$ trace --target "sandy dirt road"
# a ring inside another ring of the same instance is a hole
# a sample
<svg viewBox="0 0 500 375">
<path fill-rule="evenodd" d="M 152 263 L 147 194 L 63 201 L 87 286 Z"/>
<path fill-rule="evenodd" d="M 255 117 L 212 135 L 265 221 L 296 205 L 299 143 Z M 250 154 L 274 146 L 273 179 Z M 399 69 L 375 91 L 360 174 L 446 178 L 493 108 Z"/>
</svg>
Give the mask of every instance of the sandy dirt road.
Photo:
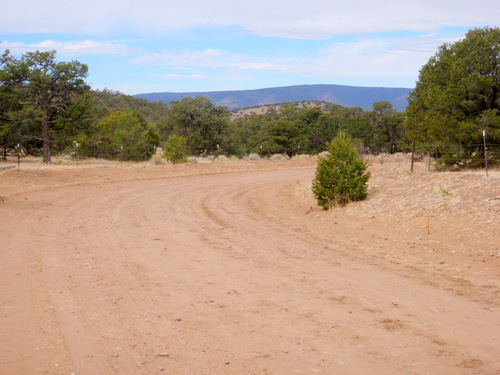
<svg viewBox="0 0 500 375">
<path fill-rule="evenodd" d="M 450 200 L 437 194 L 431 213 L 423 200 L 420 208 L 407 206 L 419 198 L 417 193 L 408 191 L 408 184 L 394 185 L 389 179 L 412 179 L 399 164 L 374 165 L 370 199 L 330 213 L 313 207 L 308 186 L 315 172 L 311 164 L 283 164 L 238 171 L 210 171 L 201 166 L 192 174 L 134 171 L 116 172 L 97 178 L 94 171 L 68 171 L 58 175 L 43 171 L 16 175 L 12 170 L 0 177 L 10 178 L 13 186 L 32 186 L 12 192 L 5 187 L 0 205 L 1 268 L 0 279 L 0 374 L 314 374 L 500 374 L 500 292 L 499 235 L 500 175 L 486 180 L 471 173 L 468 186 L 480 186 L 485 195 L 479 203 L 487 212 L 487 218 L 467 209 L 470 197 L 463 192 L 462 176 L 435 177 L 422 172 L 419 181 L 443 178 L 436 186 L 447 187 L 454 194 Z"/>
</svg>

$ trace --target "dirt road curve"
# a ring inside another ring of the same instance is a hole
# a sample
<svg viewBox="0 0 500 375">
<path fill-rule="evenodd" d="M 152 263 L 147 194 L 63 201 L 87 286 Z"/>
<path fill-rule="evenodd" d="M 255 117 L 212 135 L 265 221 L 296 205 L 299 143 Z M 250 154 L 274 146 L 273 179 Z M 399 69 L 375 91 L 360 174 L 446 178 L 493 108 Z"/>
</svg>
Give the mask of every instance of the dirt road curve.
<svg viewBox="0 0 500 375">
<path fill-rule="evenodd" d="M 312 166 L 281 167 L 228 173 L 162 176 L 160 171 L 152 178 L 92 182 L 90 171 L 86 181 L 57 187 L 57 182 L 48 182 L 41 190 L 5 195 L 0 203 L 0 374 L 317 374 L 500 374 L 500 312 L 498 238 L 498 200 L 493 201 L 486 225 L 489 235 L 459 238 L 465 218 L 452 212 L 461 202 L 450 200 L 436 206 L 437 214 L 405 217 L 376 206 L 383 203 L 383 182 L 371 188 L 371 200 L 331 213 L 312 207 L 306 188 L 314 173 Z M 498 177 L 487 181 L 493 200 L 499 192 Z M 388 192 L 395 199 L 403 190 Z M 450 185 L 455 198 L 461 190 Z M 441 220 L 452 224 L 443 230 Z M 479 223 L 469 222 L 473 230 Z"/>
</svg>

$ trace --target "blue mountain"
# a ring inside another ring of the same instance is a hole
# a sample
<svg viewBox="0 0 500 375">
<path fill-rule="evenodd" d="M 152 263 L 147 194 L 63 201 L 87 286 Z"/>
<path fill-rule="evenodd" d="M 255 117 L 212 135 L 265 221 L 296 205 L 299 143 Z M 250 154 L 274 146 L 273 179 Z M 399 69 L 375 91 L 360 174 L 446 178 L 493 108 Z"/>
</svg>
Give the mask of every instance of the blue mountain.
<svg viewBox="0 0 500 375">
<path fill-rule="evenodd" d="M 317 84 L 315 85 L 301 85 L 249 90 L 227 91 L 195 92 L 175 93 L 171 92 L 138 94 L 133 96 L 153 101 L 160 101 L 168 104 L 171 100 L 179 100 L 185 97 L 207 96 L 215 105 L 227 106 L 229 110 L 261 105 L 287 102 L 308 101 L 318 100 L 328 102 L 346 107 L 360 107 L 366 110 L 372 109 L 373 103 L 380 101 L 389 101 L 397 110 L 404 111 L 407 105 L 407 99 L 412 89 L 404 88 L 361 87 L 325 84 Z"/>
</svg>

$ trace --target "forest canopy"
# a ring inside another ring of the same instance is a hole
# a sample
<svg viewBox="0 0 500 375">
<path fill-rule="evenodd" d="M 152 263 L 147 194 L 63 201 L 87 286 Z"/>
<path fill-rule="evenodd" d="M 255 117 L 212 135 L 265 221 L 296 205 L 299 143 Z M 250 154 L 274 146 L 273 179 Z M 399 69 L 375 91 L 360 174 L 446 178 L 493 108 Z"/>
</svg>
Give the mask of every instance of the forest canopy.
<svg viewBox="0 0 500 375">
<path fill-rule="evenodd" d="M 486 157 L 495 163 L 495 145 L 500 145 L 500 31 L 498 27 L 469 30 L 464 39 L 452 44 L 443 44 L 422 68 L 415 89 L 411 92 L 406 113 L 397 111 L 388 101 L 377 101 L 369 111 L 356 107 L 343 107 L 329 103 L 283 103 L 264 112 L 241 111 L 230 112 L 226 107 L 214 104 L 206 97 L 186 98 L 168 103 L 153 102 L 108 90 L 93 90 L 85 83 L 89 67 L 77 61 L 61 62 L 56 59 L 56 51 L 30 52 L 16 58 L 7 50 L 0 56 L 0 150 L 3 159 L 10 155 L 42 155 L 44 162 L 50 163 L 52 153 L 84 157 L 98 157 L 127 160 L 145 160 L 152 156 L 157 148 L 169 143 L 171 149 L 181 139 L 186 153 L 193 156 L 224 155 L 244 156 L 253 153 L 265 156 L 284 154 L 290 157 L 299 154 L 316 154 L 325 151 L 333 138 L 341 132 L 351 138 L 363 154 L 393 153 L 410 151 L 413 139 L 421 153 L 431 153 L 444 166 L 479 166 Z M 488 135 L 488 145 L 483 137 Z"/>
<path fill-rule="evenodd" d="M 51 153 L 72 155 L 78 157 L 96 157 L 126 160 L 145 160 L 152 156 L 157 146 L 163 146 L 172 137 L 184 137 L 187 154 L 196 156 L 217 155 L 222 154 L 240 156 L 255 153 L 260 155 L 285 154 L 291 157 L 297 154 L 322 152 L 339 131 L 343 131 L 356 140 L 366 152 L 398 152 L 408 146 L 404 139 L 404 114 L 395 110 L 389 102 L 374 103 L 373 111 L 365 111 L 360 108 L 345 108 L 330 104 L 326 106 L 305 106 L 301 103 L 282 103 L 279 110 L 274 109 L 262 114 L 248 114 L 235 117 L 226 107 L 214 105 L 207 97 L 186 98 L 168 103 L 153 102 L 107 90 L 92 90 L 85 82 L 88 67 L 78 62 L 56 62 L 56 51 L 29 53 L 17 59 L 6 50 L 0 61 L 0 146 L 3 158 L 16 153 L 43 155 L 45 162 L 50 162 Z M 37 91 L 41 81 L 46 87 L 43 92 Z"/>
</svg>

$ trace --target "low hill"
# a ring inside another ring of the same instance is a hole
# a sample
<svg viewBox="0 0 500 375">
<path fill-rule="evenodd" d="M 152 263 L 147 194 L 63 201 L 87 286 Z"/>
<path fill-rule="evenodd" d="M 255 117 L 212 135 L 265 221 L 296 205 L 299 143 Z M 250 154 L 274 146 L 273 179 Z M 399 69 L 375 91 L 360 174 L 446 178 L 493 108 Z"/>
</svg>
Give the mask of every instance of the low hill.
<svg viewBox="0 0 500 375">
<path fill-rule="evenodd" d="M 318 107 L 325 112 L 331 111 L 330 110 L 335 105 L 329 102 L 315 100 L 313 101 L 287 102 L 271 104 L 259 105 L 250 107 L 238 108 L 231 111 L 232 115 L 232 119 L 235 119 L 243 117 L 247 115 L 260 115 L 272 112 L 281 112 L 285 104 L 289 104 L 302 109 L 306 109 L 311 108 Z"/>
<path fill-rule="evenodd" d="M 319 84 L 317 85 L 302 85 L 251 90 L 175 93 L 171 92 L 157 93 L 147 93 L 135 95 L 135 97 L 145 98 L 149 101 L 160 101 L 168 104 L 171 100 L 179 100 L 185 97 L 207 96 L 215 105 L 222 105 L 232 109 L 287 102 L 312 101 L 317 100 L 331 103 L 347 107 L 360 107 L 366 110 L 370 110 L 374 102 L 383 101 L 389 101 L 397 110 L 404 111 L 407 105 L 407 99 L 411 90 L 407 88 L 358 87 L 338 85 Z"/>
</svg>

